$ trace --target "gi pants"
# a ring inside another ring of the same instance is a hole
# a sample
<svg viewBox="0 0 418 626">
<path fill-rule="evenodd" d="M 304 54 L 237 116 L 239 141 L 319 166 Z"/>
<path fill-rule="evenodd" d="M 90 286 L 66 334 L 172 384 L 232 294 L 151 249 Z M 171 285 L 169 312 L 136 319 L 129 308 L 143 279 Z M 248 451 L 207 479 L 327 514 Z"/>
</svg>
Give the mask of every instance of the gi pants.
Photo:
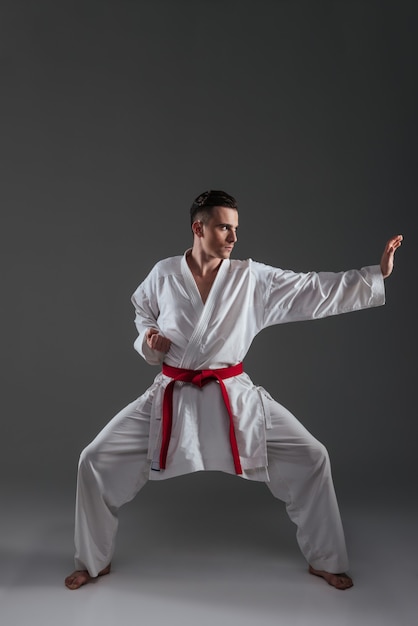
<svg viewBox="0 0 418 626">
<path fill-rule="evenodd" d="M 151 403 L 139 403 L 137 399 L 115 416 L 89 445 L 81 453 L 78 472 L 75 527 L 75 567 L 80 570 L 86 569 L 93 578 L 110 563 L 113 555 L 118 522 L 118 508 L 133 499 L 149 478 L 150 464 L 148 450 Z M 285 502 L 288 515 L 297 527 L 296 537 L 300 548 L 308 563 L 317 569 L 335 573 L 346 571 L 349 567 L 343 530 L 333 484 L 327 451 L 288 410 L 274 400 L 268 400 L 272 424 L 272 428 L 267 431 L 268 470 L 271 481 L 266 483 L 274 496 Z"/>
</svg>

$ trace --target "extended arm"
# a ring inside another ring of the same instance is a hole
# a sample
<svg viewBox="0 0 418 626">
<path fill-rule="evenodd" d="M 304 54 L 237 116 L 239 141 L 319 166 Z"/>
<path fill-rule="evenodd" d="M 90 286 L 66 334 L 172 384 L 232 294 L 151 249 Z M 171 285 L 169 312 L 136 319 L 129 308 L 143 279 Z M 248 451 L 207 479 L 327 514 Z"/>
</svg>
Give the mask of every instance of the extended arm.
<svg viewBox="0 0 418 626">
<path fill-rule="evenodd" d="M 401 244 L 403 239 L 403 235 L 398 235 L 393 237 L 387 242 L 381 258 L 380 265 L 383 277 L 383 278 L 387 278 L 392 272 L 394 263 L 394 255 L 396 250 Z"/>
</svg>

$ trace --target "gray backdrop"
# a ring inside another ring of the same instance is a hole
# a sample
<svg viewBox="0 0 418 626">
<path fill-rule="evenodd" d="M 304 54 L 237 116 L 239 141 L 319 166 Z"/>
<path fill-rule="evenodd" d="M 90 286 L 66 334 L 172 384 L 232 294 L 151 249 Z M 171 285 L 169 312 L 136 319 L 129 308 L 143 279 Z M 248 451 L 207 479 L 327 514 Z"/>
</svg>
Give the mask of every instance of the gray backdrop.
<svg viewBox="0 0 418 626">
<path fill-rule="evenodd" d="M 0 8 L 1 82 L 2 364 L 1 479 L 17 499 L 21 488 L 52 495 L 64 492 L 72 502 L 78 453 L 115 413 L 144 390 L 156 374 L 132 349 L 135 333 L 130 295 L 158 259 L 182 252 L 192 243 L 187 212 L 194 197 L 207 188 L 223 188 L 238 198 L 240 209 L 240 240 L 234 255 L 297 270 L 341 270 L 379 262 L 384 243 L 392 234 L 403 233 L 406 241 L 397 254 L 395 272 L 387 281 L 387 306 L 326 320 L 273 327 L 257 338 L 244 365 L 252 378 L 297 415 L 330 450 L 340 500 L 391 501 L 394 496 L 413 502 L 417 428 L 415 402 L 416 368 L 416 251 L 414 217 L 416 207 L 417 3 L 404 1 L 178 0 L 2 1 Z M 226 480 L 224 496 L 238 483 Z"/>
</svg>

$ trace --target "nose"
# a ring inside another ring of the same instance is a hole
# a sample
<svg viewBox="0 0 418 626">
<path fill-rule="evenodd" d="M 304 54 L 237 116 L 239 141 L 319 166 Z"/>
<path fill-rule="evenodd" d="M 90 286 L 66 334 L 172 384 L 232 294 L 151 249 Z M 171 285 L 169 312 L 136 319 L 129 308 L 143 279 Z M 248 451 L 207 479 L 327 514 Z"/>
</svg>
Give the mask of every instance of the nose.
<svg viewBox="0 0 418 626">
<path fill-rule="evenodd" d="M 227 241 L 230 243 L 235 243 L 237 240 L 237 235 L 236 231 L 232 230 L 230 230 L 228 234 Z"/>
</svg>

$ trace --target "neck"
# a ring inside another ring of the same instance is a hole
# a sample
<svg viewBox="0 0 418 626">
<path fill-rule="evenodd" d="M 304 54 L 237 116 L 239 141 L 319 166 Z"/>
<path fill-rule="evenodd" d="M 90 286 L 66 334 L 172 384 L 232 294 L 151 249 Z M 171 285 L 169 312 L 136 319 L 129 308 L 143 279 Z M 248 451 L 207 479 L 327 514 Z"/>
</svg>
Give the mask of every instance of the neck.
<svg viewBox="0 0 418 626">
<path fill-rule="evenodd" d="M 207 276 L 213 274 L 217 272 L 222 262 L 222 259 L 214 257 L 209 257 L 202 252 L 201 250 L 197 250 L 195 245 L 191 250 L 186 256 L 186 260 L 192 272 L 196 276 Z"/>
</svg>

